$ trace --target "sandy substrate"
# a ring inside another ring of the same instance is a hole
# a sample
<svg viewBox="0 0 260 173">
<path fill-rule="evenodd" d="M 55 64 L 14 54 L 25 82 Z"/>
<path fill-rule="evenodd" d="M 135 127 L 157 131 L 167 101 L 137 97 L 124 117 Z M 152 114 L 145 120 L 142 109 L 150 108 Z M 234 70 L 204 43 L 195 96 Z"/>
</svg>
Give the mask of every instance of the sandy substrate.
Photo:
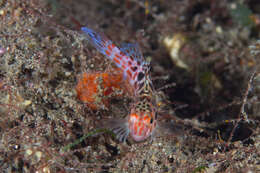
<svg viewBox="0 0 260 173">
<path fill-rule="evenodd" d="M 259 4 L 254 6 L 253 0 L 239 7 L 240 11 L 235 10 L 236 4 L 224 1 L 219 2 L 199 1 L 161 1 L 153 0 L 141 1 L 135 0 L 65 1 L 51 0 L 29 1 L 1 0 L 0 6 L 0 172 L 171 172 L 260 172 L 260 135 L 259 122 L 260 116 L 259 91 L 259 45 L 256 41 L 259 37 Z M 119 88 L 116 92 L 125 94 L 115 94 L 105 98 L 110 103 L 102 104 L 103 95 L 96 97 L 96 111 L 78 99 L 75 88 L 83 73 L 111 72 L 115 65 L 90 46 L 78 30 L 78 26 L 73 18 L 82 24 L 104 33 L 119 46 L 123 42 L 138 42 L 144 55 L 151 64 L 151 74 L 159 101 L 159 121 L 167 121 L 182 128 L 182 134 L 171 133 L 140 143 L 135 143 L 130 139 L 125 143 L 120 143 L 110 132 L 96 130 L 106 119 L 126 117 L 133 103 L 133 94 L 125 88 Z M 245 16 L 251 11 L 250 17 L 242 20 L 239 15 Z M 253 18 L 252 23 L 245 23 Z"/>
</svg>

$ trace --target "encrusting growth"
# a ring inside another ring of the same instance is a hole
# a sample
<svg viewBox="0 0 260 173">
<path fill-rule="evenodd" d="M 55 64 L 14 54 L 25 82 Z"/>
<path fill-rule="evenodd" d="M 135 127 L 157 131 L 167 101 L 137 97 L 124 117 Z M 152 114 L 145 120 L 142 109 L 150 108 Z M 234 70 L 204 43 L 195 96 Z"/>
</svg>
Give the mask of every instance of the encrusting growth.
<svg viewBox="0 0 260 173">
<path fill-rule="evenodd" d="M 90 73 L 92 72 L 84 73 L 82 74 L 78 81 L 76 88 L 77 95 L 78 99 L 87 104 L 92 110 L 96 110 L 102 106 L 108 106 L 108 102 L 107 98 L 112 95 L 115 94 L 120 94 L 115 92 L 115 90 L 118 90 L 123 91 L 123 79 L 122 72 L 120 72 L 120 69 L 115 69 L 118 73 L 104 72 L 98 72 Z"/>
</svg>

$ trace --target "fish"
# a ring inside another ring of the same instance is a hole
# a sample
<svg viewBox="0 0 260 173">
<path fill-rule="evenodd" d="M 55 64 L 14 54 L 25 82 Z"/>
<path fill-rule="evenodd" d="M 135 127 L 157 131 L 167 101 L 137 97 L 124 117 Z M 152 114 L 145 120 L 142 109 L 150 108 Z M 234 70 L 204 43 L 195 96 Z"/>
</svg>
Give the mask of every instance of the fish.
<svg viewBox="0 0 260 173">
<path fill-rule="evenodd" d="M 145 78 L 144 78 L 147 73 L 149 73 L 150 67 L 148 62 L 144 60 L 138 44 L 132 43 L 123 43 L 120 48 L 113 44 L 111 40 L 110 40 L 103 34 L 98 33 L 89 28 L 85 27 L 82 27 L 81 30 L 87 39 L 92 45 L 94 47 L 107 58 L 114 62 L 116 66 L 122 70 L 123 72 L 124 79 L 128 80 L 128 81 L 135 89 L 139 86 L 144 82 Z"/>
<path fill-rule="evenodd" d="M 134 43 L 124 43 L 119 47 L 117 46 L 103 34 L 101 34 L 87 27 L 81 27 L 81 31 L 90 44 L 95 48 L 108 59 L 112 61 L 117 67 L 122 70 L 124 79 L 131 85 L 133 89 L 134 95 L 133 103 L 130 110 L 128 114 L 125 118 L 121 119 L 113 118 L 105 122 L 102 126 L 106 127 L 114 132 L 118 140 L 124 143 L 129 136 L 131 136 L 134 141 L 139 142 L 143 141 L 151 137 L 152 138 L 156 131 L 157 127 L 157 113 L 158 115 L 157 107 L 155 99 L 155 92 L 151 78 L 150 73 L 150 65 L 144 58 L 138 44 Z"/>
</svg>

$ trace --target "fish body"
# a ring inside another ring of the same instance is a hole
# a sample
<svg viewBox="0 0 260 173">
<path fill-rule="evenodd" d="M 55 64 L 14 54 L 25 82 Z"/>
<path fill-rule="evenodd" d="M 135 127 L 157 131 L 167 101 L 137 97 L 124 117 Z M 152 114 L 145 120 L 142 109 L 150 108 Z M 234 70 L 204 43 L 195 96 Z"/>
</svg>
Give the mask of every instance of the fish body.
<svg viewBox="0 0 260 173">
<path fill-rule="evenodd" d="M 123 72 L 124 79 L 127 80 L 134 89 L 134 103 L 127 117 L 123 119 L 118 120 L 112 119 L 107 123 L 108 127 L 116 134 L 117 138 L 121 141 L 125 141 L 129 135 L 137 142 L 145 140 L 154 134 L 157 124 L 157 112 L 156 105 L 154 102 L 154 90 L 152 82 L 150 78 L 150 68 L 149 63 L 145 61 L 140 50 L 138 45 L 130 43 L 126 44 L 123 44 L 120 48 L 113 44 L 107 37 L 92 30 L 86 27 L 82 27 L 81 30 L 84 34 L 89 42 L 101 53 L 107 58 L 114 62 L 118 68 L 120 68 Z"/>
<path fill-rule="evenodd" d="M 84 34 L 89 42 L 101 53 L 107 58 L 114 62 L 118 68 L 122 69 L 124 76 L 128 81 L 134 88 L 138 87 L 139 83 L 143 82 L 145 74 L 149 71 L 149 63 L 145 61 L 144 60 L 137 44 L 133 44 L 129 43 L 127 44 L 123 44 L 122 48 L 119 48 L 113 44 L 111 40 L 110 40 L 105 36 L 98 33 L 86 27 L 82 27 L 81 29 Z"/>
</svg>

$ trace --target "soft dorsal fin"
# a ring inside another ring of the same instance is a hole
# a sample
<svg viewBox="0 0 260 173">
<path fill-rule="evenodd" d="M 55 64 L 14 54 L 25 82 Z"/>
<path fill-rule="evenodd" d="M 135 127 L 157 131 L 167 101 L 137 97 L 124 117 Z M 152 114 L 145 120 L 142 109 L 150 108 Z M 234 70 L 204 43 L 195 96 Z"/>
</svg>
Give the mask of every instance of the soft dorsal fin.
<svg viewBox="0 0 260 173">
<path fill-rule="evenodd" d="M 122 43 L 120 47 L 120 50 L 126 55 L 132 58 L 136 61 L 140 61 L 141 63 L 145 61 L 143 57 L 143 55 L 141 51 L 138 43 Z"/>
</svg>

